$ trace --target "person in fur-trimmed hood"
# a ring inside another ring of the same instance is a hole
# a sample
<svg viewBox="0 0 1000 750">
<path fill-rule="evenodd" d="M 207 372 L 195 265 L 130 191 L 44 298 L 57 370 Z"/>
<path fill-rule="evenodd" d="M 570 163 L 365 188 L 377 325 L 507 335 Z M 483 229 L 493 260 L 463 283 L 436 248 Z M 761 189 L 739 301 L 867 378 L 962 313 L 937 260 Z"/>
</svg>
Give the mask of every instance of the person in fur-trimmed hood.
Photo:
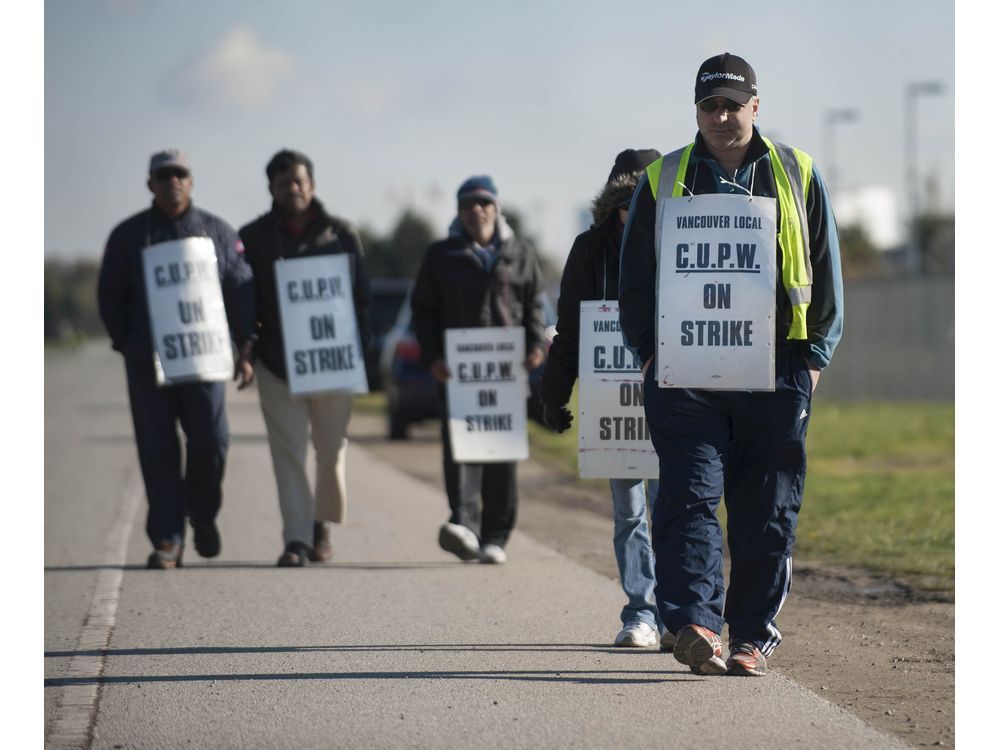
<svg viewBox="0 0 1000 750">
<path fill-rule="evenodd" d="M 619 153 L 606 183 L 592 203 L 593 225 L 577 237 L 568 256 L 561 281 L 556 329 L 542 381 L 543 419 L 547 425 L 559 433 L 571 426 L 572 415 L 567 406 L 578 372 L 580 302 L 584 300 L 618 300 L 620 250 L 629 203 L 645 168 L 662 155 L 655 149 L 628 149 Z M 614 646 L 670 649 L 673 637 L 662 625 L 655 603 L 654 561 L 647 519 L 646 491 L 642 479 L 610 479 L 610 486 L 614 511 L 614 547 L 623 590 L 629 600 L 621 612 L 622 628 L 614 640 Z M 650 494 L 656 496 L 657 480 L 650 480 Z"/>
<path fill-rule="evenodd" d="M 624 222 L 633 193 L 646 167 L 662 155 L 654 149 L 628 149 L 618 154 L 606 184 L 593 200 L 591 211 L 594 220 L 592 226 L 577 236 L 567 259 L 562 276 L 558 304 L 557 334 L 551 345 L 542 384 L 542 401 L 548 405 L 562 408 L 568 402 L 578 373 L 578 354 L 580 302 L 584 300 L 618 300 L 620 248 L 624 230 Z M 572 417 L 567 410 L 556 412 L 550 409 L 556 421 L 549 425 L 555 429 L 568 427 Z"/>
</svg>

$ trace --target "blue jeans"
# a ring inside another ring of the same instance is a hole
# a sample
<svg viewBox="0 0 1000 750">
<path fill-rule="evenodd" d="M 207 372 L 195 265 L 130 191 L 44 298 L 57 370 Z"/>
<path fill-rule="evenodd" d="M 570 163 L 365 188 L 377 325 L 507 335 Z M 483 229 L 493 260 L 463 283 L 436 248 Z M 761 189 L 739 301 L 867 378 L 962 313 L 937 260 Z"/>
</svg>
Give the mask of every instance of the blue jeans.
<svg viewBox="0 0 1000 750">
<path fill-rule="evenodd" d="M 641 620 L 657 630 L 661 630 L 661 623 L 657 610 L 654 593 L 655 586 L 654 561 L 647 518 L 647 494 L 642 479 L 609 479 L 614 515 L 614 549 L 623 590 L 629 600 L 621 613 L 622 624 Z M 654 499 L 658 493 L 658 480 L 649 480 L 649 493 Z"/>
</svg>

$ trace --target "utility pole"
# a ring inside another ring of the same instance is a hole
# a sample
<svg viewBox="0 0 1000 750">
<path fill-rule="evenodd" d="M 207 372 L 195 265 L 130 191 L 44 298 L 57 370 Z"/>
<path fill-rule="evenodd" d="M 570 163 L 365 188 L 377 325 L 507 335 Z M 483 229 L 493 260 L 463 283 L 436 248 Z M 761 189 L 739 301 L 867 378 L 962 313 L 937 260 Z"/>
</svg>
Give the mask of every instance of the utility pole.
<svg viewBox="0 0 1000 750">
<path fill-rule="evenodd" d="M 840 173 L 836 162 L 835 143 L 835 125 L 839 123 L 848 123 L 857 121 L 860 116 L 858 109 L 848 108 L 839 108 L 825 111 L 823 119 L 823 133 L 825 160 L 824 168 L 828 176 L 827 182 L 831 195 L 835 195 L 839 184 Z"/>
<path fill-rule="evenodd" d="M 909 273 L 918 274 L 922 269 L 922 256 L 920 222 L 920 185 L 918 165 L 918 113 L 917 100 L 921 96 L 942 94 L 945 86 L 939 81 L 909 82 L 905 90 L 904 103 L 904 141 L 905 183 L 909 195 L 910 213 L 910 239 L 906 265 Z"/>
</svg>

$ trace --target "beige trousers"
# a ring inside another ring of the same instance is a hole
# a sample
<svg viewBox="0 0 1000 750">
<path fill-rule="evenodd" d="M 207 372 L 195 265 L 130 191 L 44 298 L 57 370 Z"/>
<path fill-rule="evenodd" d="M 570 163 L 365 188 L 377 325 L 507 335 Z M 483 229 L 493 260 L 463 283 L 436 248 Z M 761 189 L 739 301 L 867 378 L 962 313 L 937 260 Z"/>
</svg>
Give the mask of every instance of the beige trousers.
<svg viewBox="0 0 1000 750">
<path fill-rule="evenodd" d="M 287 382 L 272 373 L 259 360 L 256 370 L 261 408 L 267 431 L 283 523 L 284 544 L 295 541 L 313 544 L 313 520 L 343 522 L 345 515 L 346 493 L 345 482 L 346 432 L 351 412 L 352 394 L 336 392 L 301 396 L 291 396 Z M 306 457 L 310 433 L 316 456 L 316 483 L 315 494 L 311 491 L 306 470 Z"/>
</svg>

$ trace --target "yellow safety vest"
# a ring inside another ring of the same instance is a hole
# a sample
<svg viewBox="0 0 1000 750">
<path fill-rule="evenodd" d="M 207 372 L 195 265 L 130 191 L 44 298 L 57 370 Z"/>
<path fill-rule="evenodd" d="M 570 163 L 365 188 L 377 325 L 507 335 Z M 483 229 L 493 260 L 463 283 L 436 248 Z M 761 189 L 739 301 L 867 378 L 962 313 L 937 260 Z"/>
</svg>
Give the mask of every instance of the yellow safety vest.
<svg viewBox="0 0 1000 750">
<path fill-rule="evenodd" d="M 809 247 L 809 234 L 806 207 L 806 200 L 812 177 L 812 158 L 801 150 L 763 138 L 768 148 L 777 192 L 780 216 L 779 243 L 782 255 L 782 272 L 783 284 L 792 305 L 792 320 L 787 339 L 807 340 L 807 312 L 811 298 L 812 274 Z M 682 197 L 684 189 L 683 182 L 694 145 L 692 144 L 665 155 L 647 167 L 646 172 L 654 198 L 667 197 Z"/>
</svg>

